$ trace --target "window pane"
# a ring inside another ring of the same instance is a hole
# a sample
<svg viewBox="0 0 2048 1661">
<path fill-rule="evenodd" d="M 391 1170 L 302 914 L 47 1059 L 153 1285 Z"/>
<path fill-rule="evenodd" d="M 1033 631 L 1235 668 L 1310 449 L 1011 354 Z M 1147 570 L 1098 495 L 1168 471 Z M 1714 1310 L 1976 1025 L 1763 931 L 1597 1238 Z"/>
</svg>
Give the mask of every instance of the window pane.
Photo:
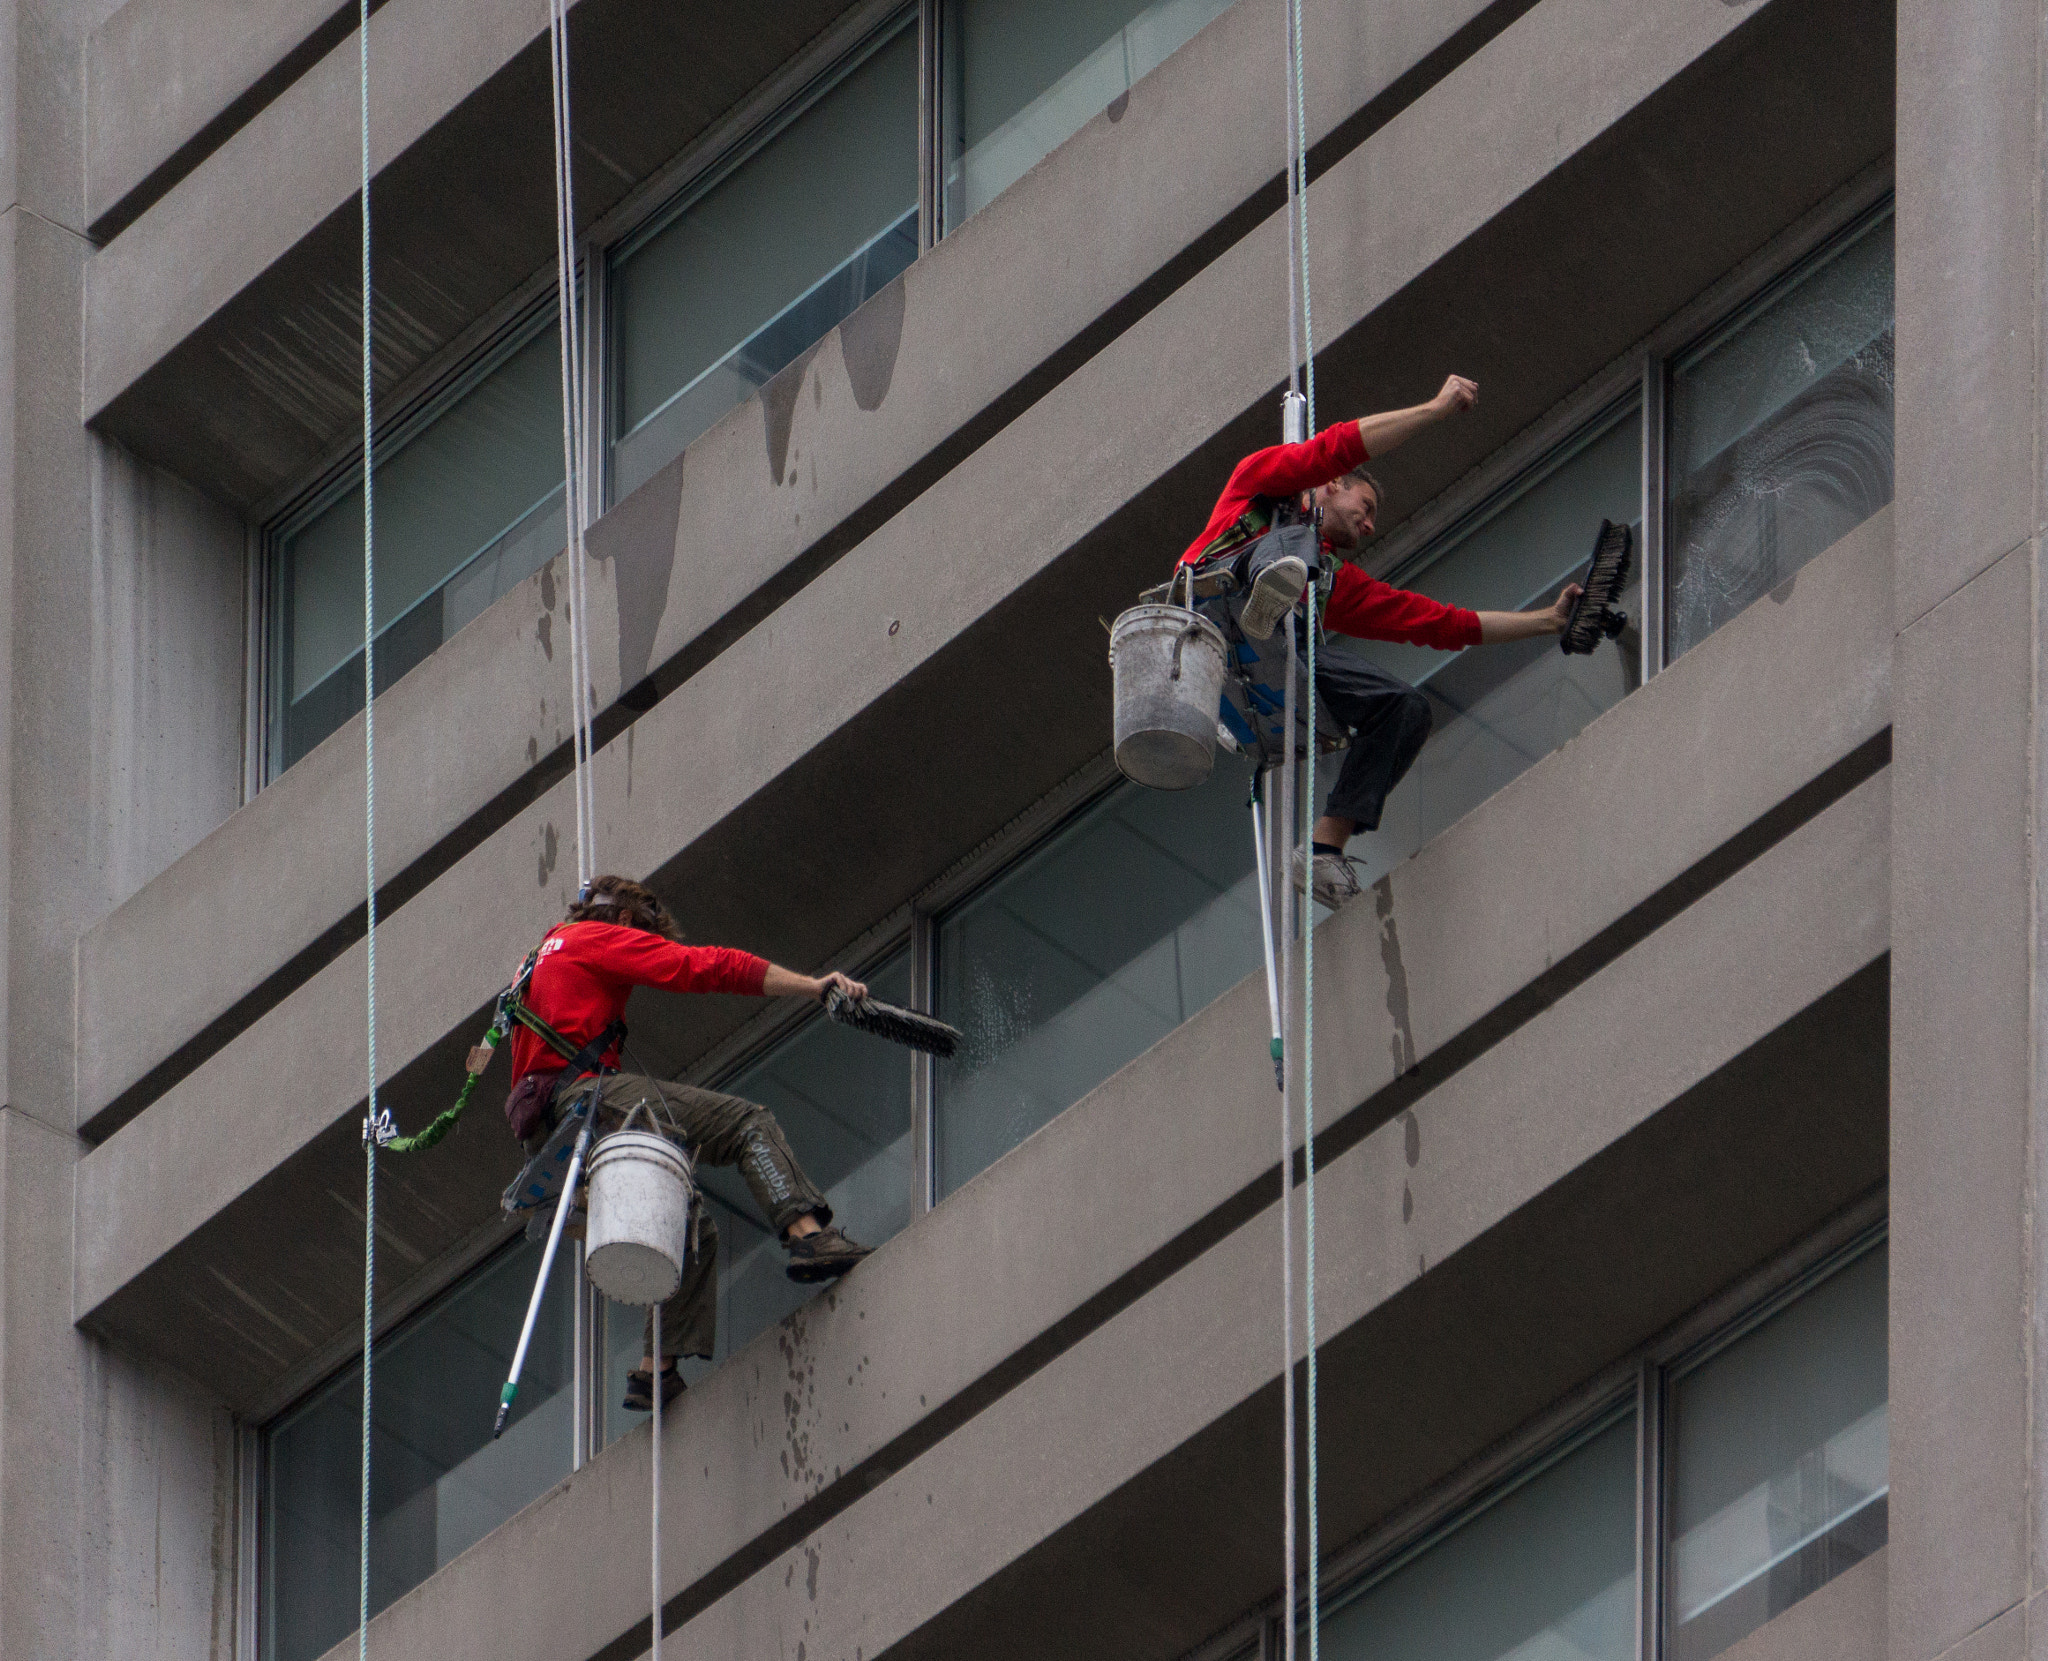
<svg viewBox="0 0 2048 1661">
<path fill-rule="evenodd" d="M 388 1605 L 569 1474 L 572 1436 L 572 1311 L 567 1257 L 559 1258 L 527 1358 L 519 1396 L 503 1438 L 493 1443 L 490 1432 L 542 1254 L 540 1246 L 522 1242 L 484 1265 L 430 1311 L 377 1349 L 373 1396 L 371 1611 Z M 262 1523 L 262 1653 L 266 1661 L 300 1661 L 320 1655 L 355 1629 L 358 1599 L 362 1373 L 358 1364 L 266 1431 Z"/>
<path fill-rule="evenodd" d="M 777 1116 L 802 1166 L 828 1198 L 836 1222 L 864 1244 L 878 1245 L 910 1222 L 913 1064 L 908 1050 L 816 1016 L 718 1088 L 768 1107 Z M 720 1234 L 717 1362 L 814 1296 L 818 1288 L 790 1283 L 784 1272 L 787 1257 L 736 1169 L 700 1165 L 698 1175 Z M 606 1311 L 607 1376 L 604 1396 L 607 1441 L 647 1417 L 620 1408 L 625 1376 L 644 1353 L 644 1315 L 640 1310 L 613 1304 Z M 865 978 L 877 997 L 907 1005 L 912 991 L 908 952 L 899 952 Z M 701 1376 L 710 1366 L 685 1363 L 685 1378 Z"/>
<path fill-rule="evenodd" d="M 917 253 L 917 33 L 912 27 L 895 37 L 614 267 L 616 393 L 612 490 L 615 499 L 630 492 L 907 267 Z"/>
<path fill-rule="evenodd" d="M 1603 643 L 1589 656 L 1564 656 L 1551 636 L 1452 655 L 1400 644 L 1355 642 L 1336 637 L 1318 650 L 1358 653 L 1419 686 L 1430 700 L 1435 728 L 1413 769 L 1388 799 L 1381 827 L 1350 844 L 1363 881 L 1374 881 L 1621 699 L 1639 680 L 1640 640 L 1633 625 L 1618 640 Z M 1641 420 L 1633 409 L 1566 451 L 1472 526 L 1455 531 L 1443 551 L 1403 584 L 1442 600 L 1476 609 L 1521 610 L 1550 603 L 1566 583 L 1584 574 L 1602 518 L 1641 526 Z M 1632 618 L 1639 616 L 1639 582 L 1623 598 Z M 1333 774 L 1340 757 L 1318 763 Z"/>
<path fill-rule="evenodd" d="M 1321 1649 L 1333 1661 L 1633 1661 L 1635 1650 L 1635 1418 L 1631 1413 L 1324 1616 Z"/>
<path fill-rule="evenodd" d="M 1065 0 L 952 0 L 947 9 L 946 227 L 957 228 L 1223 11 L 1231 0 Z"/>
<path fill-rule="evenodd" d="M 1886 1541 L 1888 1481 L 1887 1252 L 1872 1251 L 1682 1379 L 1673 1388 L 1671 1611 L 1673 1661 L 1706 1661 L 1876 1549 Z"/>
<path fill-rule="evenodd" d="M 552 325 L 515 351 L 410 437 L 378 459 L 376 505 L 379 682 L 388 687 L 496 598 L 538 569 L 564 546 L 559 340 Z M 363 505 L 360 485 L 279 536 L 276 548 L 278 704 L 274 710 L 273 771 L 290 765 L 362 707 Z"/>
<path fill-rule="evenodd" d="M 938 944 L 940 1014 L 966 1034 L 961 1055 L 936 1067 L 935 1148 L 940 1194 L 949 1193 L 1262 964 L 1246 764 L 1220 753 L 1210 782 L 1190 792 L 1164 793 L 1123 784 L 1029 858 L 941 920 Z"/>
<path fill-rule="evenodd" d="M 1887 504 L 1893 491 L 1893 247 L 1891 219 L 1887 216 L 1675 368 L 1672 386 L 1669 657 L 1676 658 Z"/>
</svg>

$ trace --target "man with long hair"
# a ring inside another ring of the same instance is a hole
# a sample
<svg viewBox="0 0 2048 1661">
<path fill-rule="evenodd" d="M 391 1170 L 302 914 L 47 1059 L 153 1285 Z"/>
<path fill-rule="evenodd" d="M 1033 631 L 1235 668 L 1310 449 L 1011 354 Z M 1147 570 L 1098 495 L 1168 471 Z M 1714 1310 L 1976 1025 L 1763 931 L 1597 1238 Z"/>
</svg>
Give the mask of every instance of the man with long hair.
<svg viewBox="0 0 2048 1661">
<path fill-rule="evenodd" d="M 820 997 L 834 985 L 859 998 L 866 988 L 843 974 L 804 976 L 737 949 L 686 944 L 670 912 L 649 888 L 622 876 L 597 877 L 540 947 L 524 997 L 527 1007 L 588 1063 L 569 1077 L 572 1064 L 523 1024 L 514 1029 L 508 1118 L 530 1152 L 538 1151 L 563 1113 L 591 1099 L 599 1133 L 617 1128 L 638 1108 L 639 1122 L 681 1144 L 697 1163 L 737 1167 L 789 1255 L 788 1277 L 808 1284 L 837 1278 L 870 1253 L 832 1224 L 832 1207 L 800 1167 L 775 1116 L 767 1108 L 731 1095 L 618 1070 L 623 1011 L 636 985 L 683 993 Z M 677 1291 L 662 1307 L 660 1385 L 666 1402 L 683 1389 L 678 1357 L 711 1357 L 715 1341 L 717 1232 L 711 1217 L 700 1214 L 697 1239 Z M 651 1330 L 641 1370 L 629 1375 L 626 1408 L 650 1408 L 656 1375 Z"/>
</svg>

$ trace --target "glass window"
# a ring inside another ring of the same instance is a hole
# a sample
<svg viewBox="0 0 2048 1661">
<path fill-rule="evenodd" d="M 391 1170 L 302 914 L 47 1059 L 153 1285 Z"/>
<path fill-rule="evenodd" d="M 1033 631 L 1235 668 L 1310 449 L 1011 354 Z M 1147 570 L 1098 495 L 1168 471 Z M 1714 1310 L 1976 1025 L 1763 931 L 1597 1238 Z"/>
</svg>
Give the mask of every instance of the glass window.
<svg viewBox="0 0 2048 1661">
<path fill-rule="evenodd" d="M 376 471 L 378 678 L 387 688 L 502 594 L 537 570 L 564 546 L 559 338 L 552 322 L 380 455 Z M 351 488 L 285 525 L 274 539 L 272 773 L 286 769 L 363 706 L 363 495 L 359 478 Z"/>
<path fill-rule="evenodd" d="M 1632 1411 L 1510 1489 L 1504 1496 L 1380 1574 L 1324 1614 L 1321 1653 L 1336 1661 L 1634 1661 L 1637 1455 Z"/>
<path fill-rule="evenodd" d="M 571 1465 L 573 1330 L 569 1254 L 559 1257 L 528 1354 L 519 1397 L 502 1439 L 491 1441 L 492 1424 L 542 1255 L 540 1246 L 523 1241 L 496 1257 L 377 1350 L 373 1397 L 370 1606 L 374 1615 L 569 1474 Z M 261 1647 L 263 1661 L 310 1661 L 355 1630 L 358 1596 L 362 1384 L 359 1363 L 269 1428 L 265 1435 Z"/>
<path fill-rule="evenodd" d="M 910 265 L 917 255 L 918 38 L 913 26 L 901 30 L 731 170 L 718 177 L 650 235 L 631 244 L 613 266 L 614 365 L 612 496 L 628 494 Z"/>
<path fill-rule="evenodd" d="M 828 1198 L 836 1221 L 863 1244 L 876 1245 L 906 1227 L 911 1215 L 913 1067 L 910 1051 L 816 1016 L 717 1087 L 773 1110 L 803 1167 Z M 736 1169 L 704 1166 L 698 1174 L 720 1237 L 716 1356 L 712 1363 L 684 1364 L 685 1378 L 694 1378 L 797 1308 L 818 1290 L 788 1281 L 785 1254 Z M 625 1376 L 644 1353 L 644 1312 L 610 1304 L 605 1317 L 606 1386 L 602 1398 L 607 1442 L 646 1417 L 620 1408 Z M 864 977 L 878 997 L 901 1005 L 912 1001 L 909 954 L 900 951 Z"/>
<path fill-rule="evenodd" d="M 1231 0 L 1077 0 L 949 0 L 943 20 L 946 64 L 944 225 L 950 230 L 978 211 L 1224 10 Z"/>
<path fill-rule="evenodd" d="M 1670 1623 L 1672 1661 L 1706 1661 L 1886 1543 L 1888 1458 L 1888 1253 L 1879 1246 L 1675 1382 L 1672 1393 Z"/>
<path fill-rule="evenodd" d="M 1893 238 L 1890 211 L 1775 290 L 1674 367 L 1671 390 L 1668 656 L 1675 659 L 1887 504 L 1893 492 Z"/>
<path fill-rule="evenodd" d="M 1365 882 L 1375 880 L 1544 756 L 1558 748 L 1638 684 L 1640 637 L 1633 627 L 1587 656 L 1566 657 L 1550 636 L 1451 655 L 1420 647 L 1332 638 L 1321 650 L 1358 653 L 1422 689 L 1432 705 L 1433 733 L 1407 778 L 1390 795 L 1379 831 L 1359 835 L 1350 846 Z M 1566 583 L 1584 574 L 1602 519 L 1641 526 L 1641 420 L 1633 407 L 1590 430 L 1394 575 L 1396 582 L 1445 601 L 1477 609 L 1519 610 L 1549 604 Z M 1632 617 L 1640 617 L 1640 582 L 1623 597 Z M 1324 769 L 1333 777 L 1341 756 L 1319 762 L 1319 790 Z"/>
<path fill-rule="evenodd" d="M 1211 781 L 1195 790 L 1167 794 L 1122 784 L 1026 859 L 939 921 L 937 951 L 939 1013 L 966 1034 L 962 1053 L 935 1068 L 934 1148 L 939 1194 L 952 1191 L 1262 964 L 1246 764 L 1220 753 Z"/>
</svg>

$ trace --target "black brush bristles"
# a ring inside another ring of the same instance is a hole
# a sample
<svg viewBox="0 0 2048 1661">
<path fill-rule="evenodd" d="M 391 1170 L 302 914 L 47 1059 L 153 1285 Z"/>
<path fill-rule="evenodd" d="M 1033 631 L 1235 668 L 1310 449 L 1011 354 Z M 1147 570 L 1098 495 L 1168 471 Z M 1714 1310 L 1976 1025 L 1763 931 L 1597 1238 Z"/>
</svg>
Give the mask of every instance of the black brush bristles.
<svg viewBox="0 0 2048 1661">
<path fill-rule="evenodd" d="M 959 1030 L 937 1019 L 870 997 L 856 1000 L 836 986 L 828 990 L 823 1001 L 826 1012 L 831 1019 L 882 1038 L 943 1058 L 951 1058 L 964 1038 Z"/>
<path fill-rule="evenodd" d="M 1560 649 L 1567 655 L 1590 655 L 1602 639 L 1618 637 L 1628 625 L 1628 615 L 1617 604 L 1627 583 L 1632 561 L 1632 530 L 1603 519 L 1583 587 L 1560 638 Z"/>
</svg>

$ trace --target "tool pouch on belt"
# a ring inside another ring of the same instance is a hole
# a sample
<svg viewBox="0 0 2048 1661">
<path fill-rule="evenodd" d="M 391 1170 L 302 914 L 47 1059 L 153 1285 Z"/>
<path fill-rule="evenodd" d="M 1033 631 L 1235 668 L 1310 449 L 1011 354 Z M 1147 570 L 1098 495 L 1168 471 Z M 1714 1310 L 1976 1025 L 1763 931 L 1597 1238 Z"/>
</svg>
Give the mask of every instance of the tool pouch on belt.
<svg viewBox="0 0 2048 1661">
<path fill-rule="evenodd" d="M 555 1103 L 559 1093 L 600 1068 L 600 1060 L 615 1046 L 623 1041 L 627 1029 L 623 1021 L 614 1021 L 582 1048 L 568 1057 L 564 1067 L 554 1072 L 529 1072 L 521 1077 L 508 1096 L 505 1109 L 514 1134 L 523 1143 L 540 1130 L 552 1129 L 555 1122 Z M 567 1049 L 568 1043 L 550 1029 L 544 1029 L 552 1047 Z"/>
<path fill-rule="evenodd" d="M 557 1075 L 552 1073 L 530 1072 L 523 1076 L 510 1092 L 505 1104 L 505 1111 L 513 1134 L 524 1144 L 552 1117 L 552 1103 Z"/>
</svg>

